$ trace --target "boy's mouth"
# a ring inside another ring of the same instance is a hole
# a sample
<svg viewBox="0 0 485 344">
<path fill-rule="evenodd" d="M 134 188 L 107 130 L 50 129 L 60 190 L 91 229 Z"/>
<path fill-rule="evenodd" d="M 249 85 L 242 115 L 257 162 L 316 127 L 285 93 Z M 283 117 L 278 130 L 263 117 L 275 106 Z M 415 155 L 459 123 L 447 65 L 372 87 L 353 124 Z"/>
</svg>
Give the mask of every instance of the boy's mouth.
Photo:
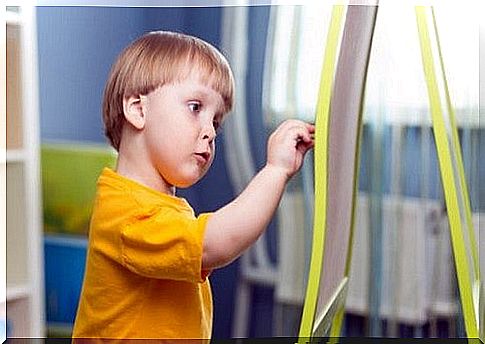
<svg viewBox="0 0 485 344">
<path fill-rule="evenodd" d="M 207 163 L 209 161 L 211 154 L 208 152 L 201 152 L 199 153 L 195 153 L 196 157 L 201 161 L 204 163 Z"/>
</svg>

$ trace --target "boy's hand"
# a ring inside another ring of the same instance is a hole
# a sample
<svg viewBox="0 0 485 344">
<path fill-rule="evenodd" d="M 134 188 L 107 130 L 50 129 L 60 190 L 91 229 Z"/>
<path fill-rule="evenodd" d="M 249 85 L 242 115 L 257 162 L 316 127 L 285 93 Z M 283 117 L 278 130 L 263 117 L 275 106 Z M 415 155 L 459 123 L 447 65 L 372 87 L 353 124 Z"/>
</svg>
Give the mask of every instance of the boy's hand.
<svg viewBox="0 0 485 344">
<path fill-rule="evenodd" d="M 279 169 L 286 174 L 288 179 L 298 172 L 301 167 L 305 155 L 308 150 L 314 146 L 314 138 L 315 126 L 300 120 L 290 119 L 282 123 L 271 135 L 268 141 L 267 156 L 267 166 Z"/>
</svg>

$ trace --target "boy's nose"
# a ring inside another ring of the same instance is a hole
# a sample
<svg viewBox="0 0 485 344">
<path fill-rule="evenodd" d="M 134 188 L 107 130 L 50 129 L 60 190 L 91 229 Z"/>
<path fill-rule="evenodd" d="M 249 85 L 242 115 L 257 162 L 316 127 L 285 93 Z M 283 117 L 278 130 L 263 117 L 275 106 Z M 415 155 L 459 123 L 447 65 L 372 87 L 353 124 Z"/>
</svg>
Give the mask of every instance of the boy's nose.
<svg viewBox="0 0 485 344">
<path fill-rule="evenodd" d="M 212 142 L 216 136 L 216 132 L 212 124 L 212 123 L 209 125 L 205 125 L 202 129 L 201 135 L 203 140 L 207 140 L 210 142 Z"/>
</svg>

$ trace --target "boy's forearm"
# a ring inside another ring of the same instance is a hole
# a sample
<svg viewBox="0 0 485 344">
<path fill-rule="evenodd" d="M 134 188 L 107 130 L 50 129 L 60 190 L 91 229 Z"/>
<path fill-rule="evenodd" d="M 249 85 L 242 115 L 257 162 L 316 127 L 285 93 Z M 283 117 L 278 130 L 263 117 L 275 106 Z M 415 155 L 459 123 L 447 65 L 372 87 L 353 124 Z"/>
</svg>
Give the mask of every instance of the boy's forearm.
<svg viewBox="0 0 485 344">
<path fill-rule="evenodd" d="M 276 210 L 284 190 L 288 177 L 285 171 L 272 165 L 266 165 L 251 181 L 244 191 L 233 201 L 217 211 L 212 215 L 208 222 L 205 234 L 203 260 L 202 265 L 203 269 L 211 269 L 227 265 L 235 259 L 255 241 L 266 228 Z"/>
</svg>

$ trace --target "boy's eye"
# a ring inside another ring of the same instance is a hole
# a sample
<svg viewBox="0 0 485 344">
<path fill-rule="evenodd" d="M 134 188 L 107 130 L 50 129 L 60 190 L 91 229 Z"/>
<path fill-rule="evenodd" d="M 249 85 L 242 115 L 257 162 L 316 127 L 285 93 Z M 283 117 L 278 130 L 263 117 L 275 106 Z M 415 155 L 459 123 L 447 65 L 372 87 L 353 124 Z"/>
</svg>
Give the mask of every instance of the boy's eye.
<svg viewBox="0 0 485 344">
<path fill-rule="evenodd" d="M 201 104 L 198 102 L 192 102 L 188 104 L 189 108 L 191 112 L 196 112 L 200 111 L 201 107 Z"/>
</svg>

